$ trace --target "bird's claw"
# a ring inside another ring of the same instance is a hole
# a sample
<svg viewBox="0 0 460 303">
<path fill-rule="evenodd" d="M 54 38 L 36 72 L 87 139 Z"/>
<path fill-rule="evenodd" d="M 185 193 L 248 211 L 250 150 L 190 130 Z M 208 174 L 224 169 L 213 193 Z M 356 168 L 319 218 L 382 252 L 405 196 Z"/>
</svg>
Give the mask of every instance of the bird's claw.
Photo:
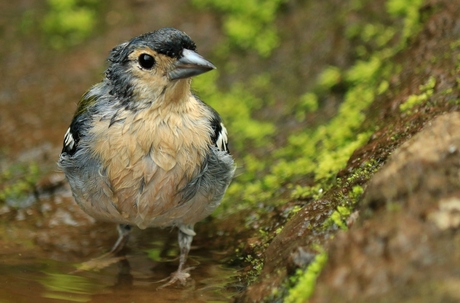
<svg viewBox="0 0 460 303">
<path fill-rule="evenodd" d="M 189 272 L 189 271 L 194 269 L 194 267 L 189 267 L 175 272 L 173 272 L 170 276 L 170 277 L 160 280 L 157 282 L 162 282 L 169 281 L 162 285 L 157 288 L 157 290 L 170 286 L 176 283 L 176 282 L 180 282 L 182 286 L 186 286 L 186 280 L 191 276 Z"/>
</svg>

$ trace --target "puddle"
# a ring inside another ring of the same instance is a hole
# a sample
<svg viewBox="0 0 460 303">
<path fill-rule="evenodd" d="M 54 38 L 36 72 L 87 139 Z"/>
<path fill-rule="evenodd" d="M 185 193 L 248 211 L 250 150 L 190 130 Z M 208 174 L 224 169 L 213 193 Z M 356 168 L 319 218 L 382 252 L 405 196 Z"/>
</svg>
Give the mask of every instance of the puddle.
<svg viewBox="0 0 460 303">
<path fill-rule="evenodd" d="M 26 257 L 19 254 L 7 256 L 2 256 L 0 283 L 0 302 L 54 302 L 58 301 L 77 302 L 183 302 L 230 302 L 233 293 L 225 287 L 226 283 L 232 278 L 234 271 L 217 264 L 202 259 L 198 268 L 192 272 L 193 280 L 185 287 L 174 287 L 157 290 L 160 284 L 156 282 L 165 275 L 164 270 L 156 270 L 144 255 L 128 256 L 127 260 L 122 261 L 98 272 L 86 272 L 72 273 L 75 269 L 72 265 L 52 260 L 40 260 L 30 256 Z M 167 266 L 162 269 L 170 269 L 172 266 Z"/>
<path fill-rule="evenodd" d="M 72 273 L 75 269 L 72 265 L 51 260 L 39 260 L 31 256 L 27 257 L 18 255 L 2 256 L 0 283 L 0 302 L 113 302 L 230 302 L 233 293 L 225 287 L 226 283 L 233 277 L 233 270 L 225 268 L 221 265 L 204 260 L 200 264 L 200 268 L 192 272 L 193 280 L 185 287 L 174 287 L 157 290 L 159 283 L 155 283 L 166 274 L 161 270 L 155 270 L 144 256 L 132 256 L 99 272 L 88 272 Z M 170 265 L 164 268 L 170 269 Z"/>
<path fill-rule="evenodd" d="M 230 302 L 237 291 L 236 284 L 236 269 L 227 267 L 228 253 L 213 249 L 210 236 L 198 234 L 192 246 L 187 265 L 195 268 L 190 272 L 192 277 L 185 286 L 175 285 L 162 289 L 156 289 L 163 284 L 160 280 L 166 278 L 177 269 L 178 261 L 177 229 L 161 229 L 134 230 L 125 254 L 113 259 L 106 258 L 97 263 L 98 270 L 78 270 L 85 264 L 96 259 L 110 248 L 117 235 L 114 224 L 98 223 L 84 216 L 70 198 L 60 194 L 43 201 L 39 201 L 32 207 L 21 211 L 11 210 L 1 215 L 0 236 L 0 299 L 0 303 L 25 302 L 220 302 Z M 203 227 L 210 228 L 208 223 L 203 223 Z"/>
</svg>

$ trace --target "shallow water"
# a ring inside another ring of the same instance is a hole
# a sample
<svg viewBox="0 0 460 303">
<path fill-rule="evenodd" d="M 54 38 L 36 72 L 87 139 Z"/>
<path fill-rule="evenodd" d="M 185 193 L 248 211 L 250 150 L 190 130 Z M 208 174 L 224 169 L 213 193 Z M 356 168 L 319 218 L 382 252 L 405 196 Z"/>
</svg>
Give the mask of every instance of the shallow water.
<svg viewBox="0 0 460 303">
<path fill-rule="evenodd" d="M 211 222 L 203 222 L 194 241 L 187 263 L 187 267 L 195 267 L 190 271 L 191 277 L 185 286 L 175 285 L 160 289 L 164 279 L 177 269 L 178 261 L 177 229 L 155 229 L 139 230 L 135 229 L 124 253 L 118 256 L 100 258 L 111 246 L 116 239 L 115 225 L 95 222 L 80 211 L 71 198 L 61 194 L 68 191 L 63 190 L 47 199 L 39 199 L 32 206 L 22 210 L 4 209 L 1 216 L 0 233 L 0 302 L 132 302 L 230 302 L 237 290 L 235 286 L 236 269 L 226 266 L 229 257 L 228 252 L 213 249 L 212 240 L 204 231 L 209 228 L 215 230 Z"/>
<path fill-rule="evenodd" d="M 164 277 L 164 271 L 155 269 L 151 261 L 141 255 L 128 255 L 126 259 L 98 272 L 83 272 L 75 273 L 74 265 L 47 259 L 40 260 L 32 256 L 25 256 L 19 253 L 14 255 L 2 256 L 0 283 L 0 302 L 54 302 L 58 301 L 85 302 L 206 302 L 228 302 L 231 298 L 232 292 L 224 287 L 233 274 L 233 271 L 204 258 L 198 257 L 194 258 L 195 262 L 199 263 L 200 267 L 192 272 L 193 281 L 184 287 L 172 287 L 156 290 L 161 283 L 156 283 L 159 279 Z M 170 265 L 163 269 L 173 269 Z"/>
</svg>

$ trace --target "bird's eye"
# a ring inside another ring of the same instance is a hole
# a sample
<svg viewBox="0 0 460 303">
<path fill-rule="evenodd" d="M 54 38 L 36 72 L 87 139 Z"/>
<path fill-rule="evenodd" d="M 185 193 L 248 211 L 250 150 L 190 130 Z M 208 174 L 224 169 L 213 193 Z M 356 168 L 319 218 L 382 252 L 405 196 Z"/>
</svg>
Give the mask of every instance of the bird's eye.
<svg viewBox="0 0 460 303">
<path fill-rule="evenodd" d="M 154 66 L 155 62 L 155 60 L 151 55 L 145 54 L 141 54 L 138 59 L 139 63 L 140 64 L 142 68 L 149 69 L 150 69 Z"/>
</svg>

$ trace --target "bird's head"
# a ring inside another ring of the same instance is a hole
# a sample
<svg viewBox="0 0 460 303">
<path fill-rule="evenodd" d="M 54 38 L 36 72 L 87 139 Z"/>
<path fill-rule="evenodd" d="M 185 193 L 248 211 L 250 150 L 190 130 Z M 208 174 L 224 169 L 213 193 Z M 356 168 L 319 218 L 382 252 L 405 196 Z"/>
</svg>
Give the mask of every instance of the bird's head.
<svg viewBox="0 0 460 303">
<path fill-rule="evenodd" d="M 112 86 L 112 93 L 125 102 L 137 101 L 142 102 L 151 102 L 162 98 L 174 100 L 180 99 L 182 94 L 190 94 L 190 78 L 216 68 L 214 65 L 195 52 L 196 47 L 194 42 L 184 32 L 171 28 L 164 28 L 153 32 L 141 35 L 115 47 L 108 58 L 109 66 L 106 72 L 106 77 Z"/>
</svg>

